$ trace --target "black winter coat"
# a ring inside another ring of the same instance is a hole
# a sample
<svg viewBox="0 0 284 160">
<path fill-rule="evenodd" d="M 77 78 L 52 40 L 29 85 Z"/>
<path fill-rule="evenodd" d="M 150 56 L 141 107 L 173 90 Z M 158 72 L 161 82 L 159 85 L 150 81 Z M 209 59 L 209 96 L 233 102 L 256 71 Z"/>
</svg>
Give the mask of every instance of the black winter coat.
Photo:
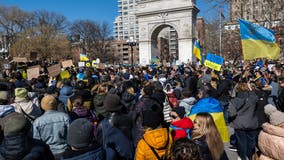
<svg viewBox="0 0 284 160">
<path fill-rule="evenodd" d="M 195 139 L 194 142 L 198 145 L 201 156 L 203 160 L 212 160 L 212 157 L 210 151 L 206 142 L 206 137 L 204 136 L 198 139 Z M 221 160 L 228 160 L 228 158 L 226 152 L 224 151 L 220 159 Z"/>
<path fill-rule="evenodd" d="M 4 137 L 0 146 L 0 159 L 11 160 L 54 160 L 54 156 L 50 150 L 49 146 L 37 140 L 32 139 L 28 138 L 26 134 L 19 134 L 17 135 L 10 136 L 8 137 Z"/>
</svg>

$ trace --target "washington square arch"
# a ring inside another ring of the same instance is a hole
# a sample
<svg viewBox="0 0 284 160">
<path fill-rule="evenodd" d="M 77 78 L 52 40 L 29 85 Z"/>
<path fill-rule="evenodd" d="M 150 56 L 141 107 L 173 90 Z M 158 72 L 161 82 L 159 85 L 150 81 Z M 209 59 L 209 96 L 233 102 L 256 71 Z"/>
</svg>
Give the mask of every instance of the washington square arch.
<svg viewBox="0 0 284 160">
<path fill-rule="evenodd" d="M 196 5 L 195 0 L 141 0 L 138 4 L 138 11 L 136 15 L 138 17 L 139 27 L 139 58 L 140 64 L 149 64 L 152 58 L 161 56 L 154 52 L 153 48 L 153 44 L 157 43 L 157 36 L 164 28 L 168 27 L 175 30 L 177 35 L 177 55 L 171 58 L 175 58 L 181 62 L 187 63 L 192 60 L 192 53 L 194 29 L 197 14 L 199 11 Z"/>
</svg>

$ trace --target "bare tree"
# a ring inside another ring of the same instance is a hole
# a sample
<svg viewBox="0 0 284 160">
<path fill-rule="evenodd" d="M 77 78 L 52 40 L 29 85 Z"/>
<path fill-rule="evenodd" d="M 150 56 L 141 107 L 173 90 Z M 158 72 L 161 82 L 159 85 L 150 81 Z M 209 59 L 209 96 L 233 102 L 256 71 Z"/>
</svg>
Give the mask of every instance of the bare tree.
<svg viewBox="0 0 284 160">
<path fill-rule="evenodd" d="M 66 27 L 67 23 L 67 19 L 63 16 L 52 12 L 41 11 L 37 11 L 32 13 L 28 13 L 29 17 L 29 25 L 25 25 L 24 21 L 21 25 L 19 21 L 19 26 L 24 26 L 14 36 L 14 40 L 10 47 L 10 54 L 14 56 L 29 56 L 31 52 L 35 52 L 39 53 L 40 57 L 45 58 L 53 58 L 58 57 L 56 58 L 62 57 L 67 55 L 65 54 L 70 54 L 70 45 L 68 40 L 66 36 L 63 31 Z M 6 19 L 9 21 L 13 22 L 13 19 Z M 9 13 L 12 14 L 14 13 Z"/>
<path fill-rule="evenodd" d="M 111 32 L 110 25 L 109 27 L 108 23 L 104 22 L 101 24 L 98 23 L 90 20 L 78 20 L 73 23 L 69 29 L 71 35 L 79 35 L 80 37 L 80 41 L 82 45 L 85 49 L 87 53 L 92 59 L 96 58 L 100 58 L 105 59 L 103 58 L 108 57 L 107 54 L 107 47 L 111 40 L 110 36 Z"/>
<path fill-rule="evenodd" d="M 17 7 L 8 7 L 0 5 L 0 30 L 4 36 L 5 35 L 7 38 L 7 42 L 9 46 L 12 44 L 13 44 L 17 37 L 17 34 L 20 33 L 29 27 L 31 23 L 32 19 L 32 15 L 29 13 L 23 11 Z"/>
</svg>

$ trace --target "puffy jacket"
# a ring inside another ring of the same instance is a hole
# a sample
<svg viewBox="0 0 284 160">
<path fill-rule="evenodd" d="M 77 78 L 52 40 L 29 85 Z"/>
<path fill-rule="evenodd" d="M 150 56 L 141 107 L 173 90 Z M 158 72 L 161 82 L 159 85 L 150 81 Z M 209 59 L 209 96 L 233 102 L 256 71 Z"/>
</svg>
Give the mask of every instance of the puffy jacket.
<svg viewBox="0 0 284 160">
<path fill-rule="evenodd" d="M 172 122 L 171 126 L 175 126 L 171 128 L 173 128 L 173 129 L 171 133 L 174 140 L 181 138 L 187 138 L 190 131 L 193 127 L 193 125 L 192 120 L 186 117 L 184 117 L 184 118 L 178 121 L 174 122 Z"/>
<path fill-rule="evenodd" d="M 170 153 L 172 142 L 173 141 L 171 136 L 167 128 L 158 128 L 160 129 L 151 130 L 147 130 L 144 135 L 143 138 L 145 139 L 141 139 L 138 143 L 137 149 L 136 152 L 136 160 L 153 160 L 157 159 L 155 155 L 151 149 L 150 146 L 152 146 L 160 157 L 165 156 L 166 151 L 167 149 L 167 155 L 168 159 L 170 157 Z"/>
<path fill-rule="evenodd" d="M 280 160 L 284 159 L 284 128 L 282 128 L 278 126 L 271 125 L 270 123 L 265 123 L 262 125 L 263 129 L 260 133 L 258 139 L 258 144 L 259 148 L 263 155 L 259 158 L 263 160 L 267 157 L 267 159 L 275 159 Z"/>
</svg>

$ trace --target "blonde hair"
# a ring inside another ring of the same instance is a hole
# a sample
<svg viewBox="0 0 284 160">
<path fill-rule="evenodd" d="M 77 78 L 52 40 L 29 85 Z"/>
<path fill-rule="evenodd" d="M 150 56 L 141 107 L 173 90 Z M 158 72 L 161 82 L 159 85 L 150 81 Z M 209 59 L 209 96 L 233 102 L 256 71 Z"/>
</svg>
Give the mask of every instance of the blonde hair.
<svg viewBox="0 0 284 160">
<path fill-rule="evenodd" d="M 195 121 L 198 121 L 199 123 L 199 128 L 192 131 L 191 138 L 193 140 L 198 139 L 204 136 L 205 136 L 206 140 L 206 142 L 210 151 L 213 160 L 219 160 L 224 151 L 224 145 L 222 141 L 221 137 L 218 131 L 214 121 L 212 117 L 209 113 L 198 113 L 195 119 Z"/>
<path fill-rule="evenodd" d="M 248 83 L 239 83 L 238 85 L 237 83 L 236 92 L 245 92 L 250 91 L 250 89 Z"/>
<path fill-rule="evenodd" d="M 98 84 L 96 85 L 91 89 L 92 93 L 100 94 L 104 94 L 108 92 L 108 84 L 106 83 L 101 83 L 103 84 Z"/>
</svg>

